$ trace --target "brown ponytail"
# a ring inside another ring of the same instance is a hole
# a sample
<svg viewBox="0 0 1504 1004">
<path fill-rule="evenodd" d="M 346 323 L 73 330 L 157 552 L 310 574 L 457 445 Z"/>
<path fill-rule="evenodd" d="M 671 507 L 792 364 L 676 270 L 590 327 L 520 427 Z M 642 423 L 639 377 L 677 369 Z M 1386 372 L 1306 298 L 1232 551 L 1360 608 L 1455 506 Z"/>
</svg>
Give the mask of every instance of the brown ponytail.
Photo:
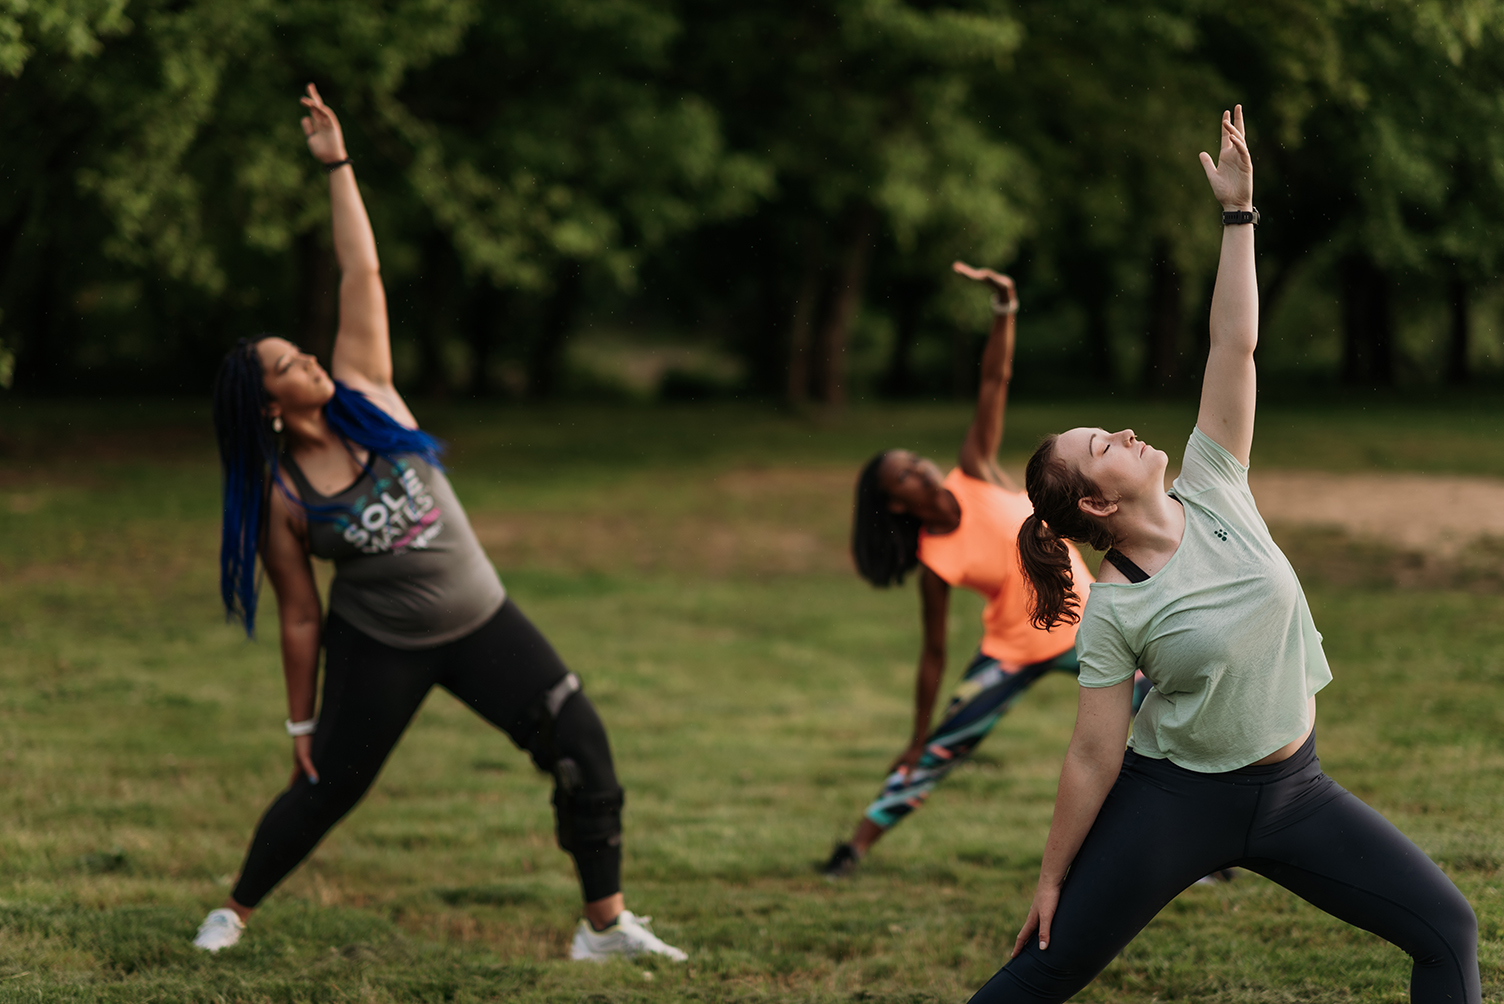
<svg viewBox="0 0 1504 1004">
<path fill-rule="evenodd" d="M 1073 623 L 1080 621 L 1080 596 L 1075 592 L 1067 539 L 1083 543 L 1103 552 L 1114 544 L 1113 536 L 1103 524 L 1080 510 L 1078 503 L 1082 498 L 1101 498 L 1100 490 L 1091 480 L 1055 456 L 1056 436 L 1050 435 L 1039 445 L 1026 467 L 1025 486 L 1035 512 L 1021 526 L 1017 540 L 1020 565 L 1032 588 L 1031 621 L 1037 628 L 1048 629 L 1063 621 Z"/>
</svg>

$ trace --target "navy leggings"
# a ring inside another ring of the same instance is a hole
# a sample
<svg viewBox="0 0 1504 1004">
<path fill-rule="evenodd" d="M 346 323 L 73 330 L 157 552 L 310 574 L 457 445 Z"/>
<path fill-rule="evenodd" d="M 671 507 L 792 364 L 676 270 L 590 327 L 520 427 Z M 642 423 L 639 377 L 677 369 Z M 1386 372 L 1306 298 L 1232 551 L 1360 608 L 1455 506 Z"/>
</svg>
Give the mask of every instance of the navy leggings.
<svg viewBox="0 0 1504 1004">
<path fill-rule="evenodd" d="M 323 696 L 311 756 L 320 778 L 316 785 L 302 777 L 274 801 L 259 823 L 232 896 L 237 903 L 251 908 L 311 853 L 320 840 L 365 794 L 433 685 L 443 686 L 530 753 L 537 766 L 556 773 L 555 810 L 560 822 L 560 842 L 574 857 L 587 903 L 620 892 L 620 794 L 604 727 L 584 692 L 574 693 L 562 705 L 551 727 L 539 717 L 539 698 L 569 672 L 553 648 L 509 598 L 490 621 L 465 638 L 428 649 L 402 651 L 374 640 L 332 613 L 326 626 Z M 566 774 L 555 768 L 572 762 Z"/>
<path fill-rule="evenodd" d="M 1236 865 L 1263 875 L 1328 913 L 1390 941 L 1412 956 L 1411 1001 L 1477 1004 L 1481 998 L 1476 917 L 1463 895 L 1430 859 L 1386 819 L 1322 773 L 1312 735 L 1297 753 L 1281 763 L 1204 775 L 1128 751 L 1121 772 L 1064 881 L 1047 951 L 1041 952 L 1035 938 L 972 998 L 973 1003 L 1065 1001 L 1087 985 L 1167 903 L 1201 876 Z"/>
</svg>

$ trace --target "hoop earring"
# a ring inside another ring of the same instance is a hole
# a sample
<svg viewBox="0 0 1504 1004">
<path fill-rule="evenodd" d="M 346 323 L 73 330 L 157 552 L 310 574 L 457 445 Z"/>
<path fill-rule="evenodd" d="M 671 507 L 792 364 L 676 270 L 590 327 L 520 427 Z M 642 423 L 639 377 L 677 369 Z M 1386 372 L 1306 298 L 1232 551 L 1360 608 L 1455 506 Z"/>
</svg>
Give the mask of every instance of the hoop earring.
<svg viewBox="0 0 1504 1004">
<path fill-rule="evenodd" d="M 280 416 L 275 416 L 272 421 L 272 428 L 275 433 L 281 433 L 283 430 L 283 423 Z"/>
</svg>

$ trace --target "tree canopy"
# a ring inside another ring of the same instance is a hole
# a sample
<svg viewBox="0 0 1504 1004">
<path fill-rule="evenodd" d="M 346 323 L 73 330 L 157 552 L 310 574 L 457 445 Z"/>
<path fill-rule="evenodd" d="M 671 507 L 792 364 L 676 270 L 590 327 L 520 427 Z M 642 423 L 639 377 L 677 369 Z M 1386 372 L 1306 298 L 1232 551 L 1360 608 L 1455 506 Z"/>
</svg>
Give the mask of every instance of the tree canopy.
<svg viewBox="0 0 1504 1004">
<path fill-rule="evenodd" d="M 1020 355 L 1056 377 L 1173 394 L 1195 377 L 1220 227 L 1194 155 L 1214 144 L 1216 115 L 1237 100 L 1248 110 L 1256 163 L 1265 318 L 1307 318 L 1275 353 L 1291 373 L 1363 386 L 1475 378 L 1481 329 L 1495 329 L 1504 222 L 1504 0 L 1121 0 L 817 0 L 730 5 L 697 0 L 345 0 L 18 0 L 0 7 L 0 385 L 31 393 L 108 390 L 201 392 L 218 357 L 236 336 L 277 330 L 324 350 L 332 333 L 334 276 L 323 173 L 302 148 L 296 94 L 311 79 L 341 114 L 380 243 L 404 380 L 434 392 L 553 394 L 564 388 L 567 339 L 592 317 L 675 329 L 743 360 L 742 392 L 838 403 L 851 394 L 964 392 L 987 303 L 945 271 L 955 257 L 1016 271 L 1031 319 Z"/>
</svg>

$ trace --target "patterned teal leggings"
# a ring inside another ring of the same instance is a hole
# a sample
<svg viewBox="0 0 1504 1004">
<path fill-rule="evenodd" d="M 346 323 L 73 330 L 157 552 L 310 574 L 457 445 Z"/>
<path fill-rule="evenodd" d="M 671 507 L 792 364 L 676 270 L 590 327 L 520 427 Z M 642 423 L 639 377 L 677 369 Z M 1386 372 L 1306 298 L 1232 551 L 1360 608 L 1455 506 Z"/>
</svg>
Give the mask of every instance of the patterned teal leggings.
<svg viewBox="0 0 1504 1004">
<path fill-rule="evenodd" d="M 970 755 L 1015 701 L 1033 684 L 1052 670 L 1079 675 L 1079 664 L 1074 647 L 1054 658 L 1033 664 L 1012 673 L 1005 672 L 997 660 L 979 652 L 968 667 L 941 720 L 929 736 L 924 754 L 913 768 L 901 766 L 888 777 L 879 795 L 864 812 L 865 817 L 886 830 L 920 806 L 941 780 Z M 1148 692 L 1149 683 L 1140 677 L 1135 685 L 1133 708 L 1135 712 Z"/>
</svg>

